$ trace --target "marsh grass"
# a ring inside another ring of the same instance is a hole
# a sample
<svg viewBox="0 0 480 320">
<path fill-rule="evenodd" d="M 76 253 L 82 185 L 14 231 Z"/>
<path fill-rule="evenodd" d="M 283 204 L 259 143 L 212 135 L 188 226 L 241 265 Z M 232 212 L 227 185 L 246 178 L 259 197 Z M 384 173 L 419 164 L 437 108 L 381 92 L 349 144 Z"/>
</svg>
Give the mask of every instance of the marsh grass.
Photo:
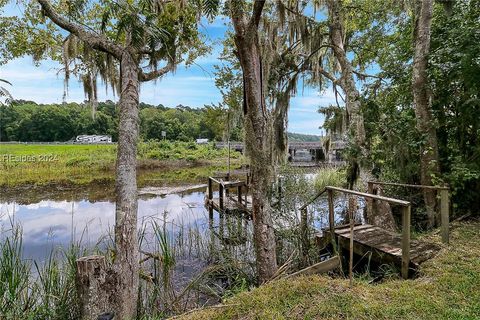
<svg viewBox="0 0 480 320">
<path fill-rule="evenodd" d="M 24 185 L 43 185 L 55 183 L 65 185 L 84 185 L 97 182 L 110 183 L 114 181 L 114 172 L 116 157 L 116 145 L 50 145 L 18 144 L 0 144 L 0 187 L 10 187 Z M 146 182 L 153 183 L 157 180 L 172 180 L 181 168 L 186 168 L 182 178 L 195 178 L 199 176 L 205 177 L 214 170 L 225 166 L 228 153 L 227 149 L 217 149 L 212 145 L 198 145 L 192 142 L 147 141 L 139 143 L 137 159 L 140 172 L 149 173 L 143 180 L 140 175 L 139 184 Z M 240 153 L 231 151 L 233 165 L 242 164 L 244 160 Z M 205 167 L 216 167 L 206 171 Z M 204 167 L 199 170 L 193 169 Z"/>
<path fill-rule="evenodd" d="M 318 192 L 322 191 L 326 186 L 330 186 L 341 187 L 346 184 L 346 174 L 343 169 L 329 168 L 324 168 L 317 171 L 314 182 L 315 190 Z"/>
<path fill-rule="evenodd" d="M 8 234 L 1 239 L 0 244 L 0 319 L 78 319 L 78 306 L 75 288 L 75 260 L 79 257 L 80 251 L 79 247 L 73 244 L 66 250 L 52 250 L 44 263 L 40 263 L 23 259 L 22 246 L 22 229 L 17 225 L 13 225 L 11 229 L 3 232 Z"/>
</svg>

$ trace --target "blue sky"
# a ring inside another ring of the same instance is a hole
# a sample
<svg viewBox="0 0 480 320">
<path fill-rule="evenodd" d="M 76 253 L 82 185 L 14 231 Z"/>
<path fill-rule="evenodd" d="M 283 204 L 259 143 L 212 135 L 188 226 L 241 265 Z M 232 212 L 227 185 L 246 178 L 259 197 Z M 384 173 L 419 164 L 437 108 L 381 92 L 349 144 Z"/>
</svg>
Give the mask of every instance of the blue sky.
<svg viewBox="0 0 480 320">
<path fill-rule="evenodd" d="M 179 66 L 174 74 L 170 74 L 159 81 L 147 83 L 142 85 L 140 101 L 155 105 L 162 104 L 166 106 L 173 107 L 180 104 L 193 107 L 201 107 L 206 104 L 217 103 L 221 101 L 221 95 L 214 82 L 214 65 L 220 63 L 218 59 L 221 51 L 221 44 L 214 44 L 211 53 L 196 60 L 196 64 L 187 68 L 183 65 Z M 10 81 L 13 85 L 9 90 L 15 99 L 33 100 L 39 103 L 61 103 L 63 99 L 64 85 L 63 74 L 60 70 L 61 65 L 53 61 L 45 61 L 37 68 L 30 57 L 25 57 L 10 62 L 4 66 L 0 66 L 0 78 Z M 323 117 L 317 111 L 319 106 L 326 106 L 335 102 L 333 93 L 330 89 L 320 94 L 317 88 L 299 88 L 297 95 L 291 99 L 291 108 L 289 112 L 289 124 L 288 131 L 309 134 L 321 134 L 320 126 L 323 122 Z M 215 40 L 221 39 L 227 29 L 226 22 L 221 17 L 210 23 L 203 22 L 200 29 L 212 43 L 219 43 Z M 67 102 L 83 102 L 85 98 L 81 84 L 77 79 L 70 79 Z M 99 92 L 99 100 L 117 100 L 112 93 L 101 88 Z M 22 14 L 18 8 L 13 7 L 6 10 L 5 15 Z"/>
</svg>

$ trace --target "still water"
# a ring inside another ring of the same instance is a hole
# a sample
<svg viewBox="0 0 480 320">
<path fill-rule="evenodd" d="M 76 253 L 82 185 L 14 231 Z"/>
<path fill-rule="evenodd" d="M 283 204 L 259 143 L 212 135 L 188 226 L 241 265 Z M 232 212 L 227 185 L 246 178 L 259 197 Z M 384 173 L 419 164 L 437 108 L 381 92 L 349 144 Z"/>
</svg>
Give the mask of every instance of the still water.
<svg viewBox="0 0 480 320">
<path fill-rule="evenodd" d="M 19 204 L 11 198 L 8 202 L 0 202 L 0 223 L 2 234 L 6 234 L 13 224 L 22 226 L 23 238 L 24 257 L 28 259 L 41 260 L 51 252 L 52 248 L 68 246 L 72 241 L 81 243 L 85 245 L 94 245 L 103 238 L 112 236 L 115 217 L 115 203 L 113 199 L 93 200 L 86 198 L 71 200 L 51 200 L 47 199 L 30 203 L 24 200 Z M 189 192 L 156 196 L 140 196 L 138 203 L 138 212 L 139 226 L 144 226 L 148 229 L 154 221 L 163 226 L 164 222 L 171 232 L 181 227 L 188 228 L 194 226 L 196 230 L 204 230 L 208 228 L 208 212 L 204 207 L 204 193 L 202 189 Z"/>
<path fill-rule="evenodd" d="M 51 253 L 53 249 L 68 247 L 72 242 L 81 244 L 85 247 L 92 247 L 99 243 L 112 243 L 115 217 L 115 204 L 112 190 L 89 190 L 85 194 L 75 190 L 64 192 L 55 192 L 38 195 L 33 195 L 20 192 L 18 196 L 12 195 L 0 198 L 0 238 L 8 234 L 14 224 L 22 226 L 23 242 L 23 258 L 41 261 Z M 220 239 L 219 245 L 222 245 L 221 240 L 231 235 L 222 234 L 225 230 L 237 233 L 243 229 L 251 231 L 251 223 L 247 221 L 233 221 L 241 218 L 227 217 L 225 221 L 215 214 L 213 220 L 209 220 L 208 210 L 204 206 L 205 189 L 198 188 L 191 190 L 163 195 L 145 194 L 139 196 L 138 207 L 138 227 L 145 236 L 142 240 L 142 247 L 154 250 L 158 248 L 148 248 L 153 243 L 152 226 L 156 224 L 161 227 L 163 232 L 168 234 L 170 245 L 177 249 L 177 255 L 200 258 L 208 258 L 204 249 L 211 246 L 212 234 Z M 309 213 L 315 217 L 312 222 L 317 230 L 328 226 L 328 206 L 326 198 L 321 198 L 309 208 Z M 335 200 L 335 224 L 345 223 L 345 210 L 348 200 L 344 197 L 338 196 Z M 359 198 L 359 207 L 356 215 L 357 219 L 362 219 L 362 211 L 365 203 Z M 238 226 L 232 231 L 231 225 Z M 232 236 L 238 239 L 238 233 Z M 314 176 L 307 175 L 308 180 Z M 252 250 L 250 242 L 248 251 Z M 240 250 L 248 250 L 241 246 Z M 222 235 L 218 237 L 221 230 Z"/>
</svg>

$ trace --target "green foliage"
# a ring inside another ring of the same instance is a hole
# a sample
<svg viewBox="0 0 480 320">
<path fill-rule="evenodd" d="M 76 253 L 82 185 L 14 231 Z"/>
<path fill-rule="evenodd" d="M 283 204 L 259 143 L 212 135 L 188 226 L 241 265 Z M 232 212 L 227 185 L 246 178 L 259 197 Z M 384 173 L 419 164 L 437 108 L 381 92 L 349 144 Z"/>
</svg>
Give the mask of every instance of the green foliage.
<svg viewBox="0 0 480 320">
<path fill-rule="evenodd" d="M 296 133 L 288 132 L 287 134 L 290 142 L 319 142 L 320 140 L 320 136 L 315 135 L 305 134 Z"/>
<path fill-rule="evenodd" d="M 191 161 L 206 160 L 218 158 L 223 158 L 228 156 L 228 149 L 218 149 L 212 144 L 207 144 L 199 145 L 194 142 L 186 142 L 178 141 L 174 142 L 153 140 L 150 140 L 139 144 L 138 155 L 140 158 L 160 160 L 184 160 Z M 232 151 L 230 155 L 232 159 L 240 159 L 240 153 Z"/>
<path fill-rule="evenodd" d="M 479 31 L 480 1 L 476 0 L 463 0 L 454 2 L 451 13 L 447 12 L 441 7 L 437 7 L 433 24 L 432 51 L 430 58 L 430 76 L 433 95 L 433 100 L 432 108 L 438 123 L 437 130 L 439 141 L 440 162 L 442 171 L 446 173 L 446 180 L 452 186 L 454 201 L 461 210 L 471 210 L 472 205 L 480 202 L 480 136 L 480 99 L 478 95 L 480 91 L 480 61 L 478 57 L 480 50 L 480 35 Z"/>
<path fill-rule="evenodd" d="M 1 319 L 50 319 L 54 320 L 75 319 L 79 317 L 79 312 L 75 285 L 76 261 L 80 254 L 79 248 L 73 244 L 68 251 L 62 252 L 52 250 L 46 261 L 41 264 L 34 262 L 36 275 L 32 275 L 32 263 L 22 258 L 22 232 L 20 226 L 13 226 L 11 230 L 3 231 L 0 243 L 0 315 Z"/>
<path fill-rule="evenodd" d="M 111 136 L 115 142 L 118 136 L 118 110 L 113 102 L 109 101 L 99 103 L 96 114 L 93 120 L 88 105 L 74 103 L 58 105 L 38 105 L 34 102 L 22 101 L 14 101 L 11 106 L 0 106 L 0 141 L 23 141 L 50 142 L 57 141 L 61 142 L 70 140 L 80 134 L 106 134 Z M 225 130 L 226 111 L 218 107 L 212 106 L 206 106 L 202 108 L 193 108 L 181 106 L 174 108 L 157 107 L 142 103 L 140 114 L 141 126 L 140 124 L 141 137 L 146 140 L 155 139 L 164 139 L 160 132 L 165 131 L 167 140 L 191 141 L 198 138 L 206 138 L 212 140 L 222 140 Z M 236 135 L 231 138 L 241 138 Z"/>
<path fill-rule="evenodd" d="M 0 85 L 0 107 L 4 105 L 9 105 L 11 101 L 13 99 L 9 91 L 4 87 Z M 3 84 L 3 83 L 6 84 L 11 85 L 11 83 L 6 80 L 2 79 L 0 79 L 0 83 Z"/>
<path fill-rule="evenodd" d="M 478 30 L 478 17 L 480 13 L 480 0 L 463 0 L 454 2 L 451 12 L 445 10 L 441 4 L 435 7 L 431 39 L 431 52 L 429 58 L 429 76 L 433 116 L 438 138 L 442 177 L 434 177 L 438 183 L 445 182 L 452 186 L 453 202 L 460 210 L 471 210 L 475 204 L 480 202 L 480 165 L 480 119 L 478 93 L 480 89 L 480 64 L 478 60 L 480 37 Z M 411 16 L 401 14 L 386 36 L 387 42 L 379 42 L 376 60 L 380 69 L 380 76 L 388 80 L 381 83 L 371 83 L 365 87 L 365 99 L 363 103 L 366 130 L 370 147 L 373 172 L 378 178 L 388 181 L 400 181 L 408 183 L 420 183 L 420 170 L 419 157 L 420 147 L 424 142 L 424 138 L 417 133 L 411 86 L 412 31 Z"/>
<path fill-rule="evenodd" d="M 118 136 L 116 113 L 107 103 L 100 103 L 96 117 L 93 121 L 90 112 L 85 106 L 74 103 L 61 105 L 36 105 L 35 103 L 19 101 L 14 101 L 11 106 L 0 106 L 0 141 L 36 141 L 41 142 L 50 141 L 67 141 L 72 139 L 81 134 L 104 134 L 111 135 L 114 140 Z"/>
</svg>

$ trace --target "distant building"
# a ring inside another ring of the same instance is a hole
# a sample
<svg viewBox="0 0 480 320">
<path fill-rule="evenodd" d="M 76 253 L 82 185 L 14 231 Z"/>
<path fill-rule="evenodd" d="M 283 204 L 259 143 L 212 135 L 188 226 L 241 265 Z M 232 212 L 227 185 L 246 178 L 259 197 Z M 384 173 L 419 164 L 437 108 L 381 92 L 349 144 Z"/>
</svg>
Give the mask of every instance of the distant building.
<svg viewBox="0 0 480 320">
<path fill-rule="evenodd" d="M 111 136 L 105 135 L 80 135 L 76 137 L 75 142 L 80 143 L 112 143 L 112 139 Z"/>
<path fill-rule="evenodd" d="M 326 162 L 332 163 L 335 162 L 344 161 L 344 150 L 346 149 L 347 145 L 345 137 L 339 134 L 331 134 L 327 133 L 327 136 L 323 140 L 324 149 L 325 157 Z"/>
<path fill-rule="evenodd" d="M 199 144 L 208 144 L 209 140 L 210 139 L 196 139 L 196 143 Z"/>
</svg>

